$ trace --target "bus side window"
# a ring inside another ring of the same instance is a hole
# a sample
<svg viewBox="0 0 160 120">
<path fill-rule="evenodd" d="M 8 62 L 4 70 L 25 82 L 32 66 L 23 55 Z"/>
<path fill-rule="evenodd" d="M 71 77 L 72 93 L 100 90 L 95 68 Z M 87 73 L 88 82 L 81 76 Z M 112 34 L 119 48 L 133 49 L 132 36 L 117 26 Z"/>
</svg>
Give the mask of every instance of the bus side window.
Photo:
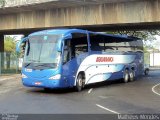
<svg viewBox="0 0 160 120">
<path fill-rule="evenodd" d="M 105 45 L 104 36 L 90 33 L 90 42 L 91 46 L 90 46 L 92 51 L 104 51 L 105 49 Z"/>
<path fill-rule="evenodd" d="M 83 45 L 76 45 L 75 48 L 75 55 L 76 57 L 81 54 L 87 52 L 88 52 L 88 48 L 86 44 L 81 44 Z"/>
<path fill-rule="evenodd" d="M 63 57 L 64 56 L 63 60 L 63 64 L 64 64 L 71 60 L 71 51 L 70 40 L 66 39 L 68 40 L 65 40 L 64 51 L 63 55 L 64 53 Z"/>
<path fill-rule="evenodd" d="M 79 56 L 81 54 L 88 52 L 88 45 L 87 34 L 81 33 L 73 33 L 72 36 L 71 44 L 72 48 L 72 58 Z"/>
</svg>

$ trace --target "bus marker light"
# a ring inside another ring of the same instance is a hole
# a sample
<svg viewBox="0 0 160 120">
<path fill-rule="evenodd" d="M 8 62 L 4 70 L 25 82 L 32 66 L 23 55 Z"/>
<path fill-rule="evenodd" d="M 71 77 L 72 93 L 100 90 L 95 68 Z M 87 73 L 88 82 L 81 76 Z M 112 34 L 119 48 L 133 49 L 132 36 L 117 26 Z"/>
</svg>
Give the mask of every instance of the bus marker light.
<svg viewBox="0 0 160 120">
<path fill-rule="evenodd" d="M 29 78 L 24 74 L 22 73 L 22 78 Z"/>
</svg>

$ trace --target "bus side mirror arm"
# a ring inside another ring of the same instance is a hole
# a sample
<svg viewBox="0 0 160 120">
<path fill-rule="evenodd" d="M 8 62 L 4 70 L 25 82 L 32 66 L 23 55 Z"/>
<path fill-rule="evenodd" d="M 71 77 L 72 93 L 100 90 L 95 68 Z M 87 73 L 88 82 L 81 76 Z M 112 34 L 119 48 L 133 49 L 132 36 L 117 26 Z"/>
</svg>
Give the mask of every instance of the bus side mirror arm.
<svg viewBox="0 0 160 120">
<path fill-rule="evenodd" d="M 63 43 L 59 42 L 57 47 L 57 51 L 60 52 L 62 52 Z"/>
<path fill-rule="evenodd" d="M 19 53 L 20 52 L 20 48 L 21 44 L 27 41 L 28 39 L 28 37 L 24 37 L 26 38 L 22 38 L 16 45 L 16 52 Z"/>
</svg>

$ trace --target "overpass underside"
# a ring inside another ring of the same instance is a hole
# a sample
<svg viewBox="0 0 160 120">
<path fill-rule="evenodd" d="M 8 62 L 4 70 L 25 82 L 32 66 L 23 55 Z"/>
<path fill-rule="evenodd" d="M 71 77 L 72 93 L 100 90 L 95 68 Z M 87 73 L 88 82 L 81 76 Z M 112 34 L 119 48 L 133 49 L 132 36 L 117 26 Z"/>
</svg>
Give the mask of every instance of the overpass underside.
<svg viewBox="0 0 160 120">
<path fill-rule="evenodd" d="M 48 0 L 49 2 L 44 2 L 37 4 L 31 4 L 23 5 L 16 3 L 12 6 L 8 6 L 0 9 L 0 51 L 3 51 L 4 48 L 3 45 L 4 44 L 3 37 L 4 34 L 27 34 L 31 32 L 43 29 L 58 28 L 65 28 L 63 27 L 72 28 L 79 28 L 91 30 L 96 31 L 104 31 L 127 30 L 131 30 L 154 29 L 160 29 L 160 0 L 100 0 L 71 0 Z M 38 0 L 41 1 L 47 1 L 47 0 Z M 13 0 L 6 0 L 11 2 Z M 33 0 L 27 0 L 30 1 L 35 1 Z M 19 1 L 25 1 L 21 0 Z"/>
<path fill-rule="evenodd" d="M 0 11 L 0 33 L 19 33 L 23 31 L 29 32 L 35 30 L 52 28 L 67 27 L 75 27 L 98 31 L 109 30 L 133 29 L 160 29 L 160 0 L 134 0 L 130 1 L 124 0 L 121 2 L 115 2 L 103 3 L 89 4 L 66 6 L 56 7 L 52 6 L 55 1 L 36 5 L 24 6 L 17 8 L 18 7 L 9 8 L 5 8 Z"/>
</svg>

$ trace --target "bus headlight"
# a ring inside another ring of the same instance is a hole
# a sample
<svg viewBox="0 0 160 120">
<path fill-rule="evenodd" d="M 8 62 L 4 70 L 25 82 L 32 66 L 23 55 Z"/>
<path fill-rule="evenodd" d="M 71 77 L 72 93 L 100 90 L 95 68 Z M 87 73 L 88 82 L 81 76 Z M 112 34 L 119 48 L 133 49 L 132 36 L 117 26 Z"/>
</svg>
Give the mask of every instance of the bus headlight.
<svg viewBox="0 0 160 120">
<path fill-rule="evenodd" d="M 22 78 L 29 78 L 24 74 L 22 73 Z"/>
<path fill-rule="evenodd" d="M 56 80 L 61 78 L 61 75 L 59 74 L 56 75 L 49 78 L 51 80 Z"/>
</svg>

